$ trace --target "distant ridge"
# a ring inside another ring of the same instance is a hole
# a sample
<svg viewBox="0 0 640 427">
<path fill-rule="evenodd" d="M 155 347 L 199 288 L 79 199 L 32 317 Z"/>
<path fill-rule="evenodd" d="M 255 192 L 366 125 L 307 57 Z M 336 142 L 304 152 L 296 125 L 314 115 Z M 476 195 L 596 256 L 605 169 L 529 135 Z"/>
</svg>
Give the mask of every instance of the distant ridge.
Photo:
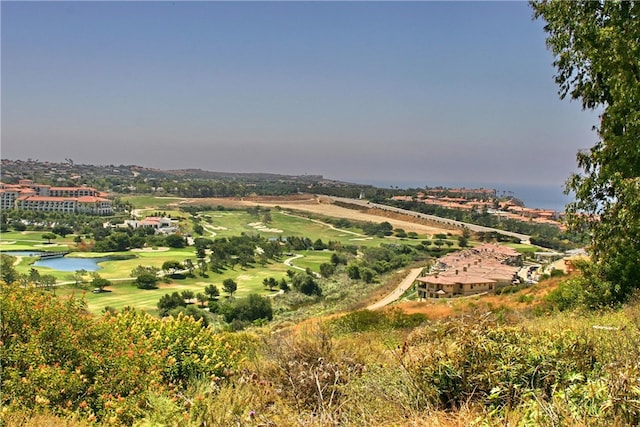
<svg viewBox="0 0 640 427">
<path fill-rule="evenodd" d="M 228 172 L 210 171 L 197 168 L 163 170 L 136 165 L 97 165 L 76 163 L 69 159 L 64 162 L 54 162 L 29 159 L 25 160 L 13 160 L 1 158 L 0 179 L 4 182 L 12 182 L 24 178 L 52 181 L 60 180 L 80 180 L 96 178 L 124 178 L 137 177 L 143 179 L 158 179 L 176 177 L 183 179 L 214 179 L 226 181 L 260 182 L 264 181 L 294 183 L 309 185 L 356 185 L 364 187 L 371 187 L 370 185 L 353 183 L 328 179 L 318 174 L 308 174 L 298 175 L 255 172 Z"/>
</svg>

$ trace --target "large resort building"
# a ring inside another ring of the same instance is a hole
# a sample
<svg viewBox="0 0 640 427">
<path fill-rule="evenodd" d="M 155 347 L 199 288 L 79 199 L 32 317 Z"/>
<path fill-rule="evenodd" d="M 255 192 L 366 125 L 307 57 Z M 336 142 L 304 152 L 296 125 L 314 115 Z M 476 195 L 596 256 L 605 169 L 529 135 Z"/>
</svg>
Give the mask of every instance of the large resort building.
<svg viewBox="0 0 640 427">
<path fill-rule="evenodd" d="M 484 244 L 477 247 L 450 254 L 440 258 L 427 275 L 417 278 L 416 289 L 421 297 L 432 298 L 448 298 L 473 295 L 487 292 L 491 292 L 514 283 L 522 261 L 520 253 L 510 248 L 494 244 Z"/>
<path fill-rule="evenodd" d="M 58 187 L 35 183 L 31 180 L 23 179 L 17 184 L 8 184 L 0 183 L 0 209 L 14 209 L 45 212 L 78 213 L 96 215 L 112 215 L 112 203 L 104 194 L 91 187 Z"/>
</svg>

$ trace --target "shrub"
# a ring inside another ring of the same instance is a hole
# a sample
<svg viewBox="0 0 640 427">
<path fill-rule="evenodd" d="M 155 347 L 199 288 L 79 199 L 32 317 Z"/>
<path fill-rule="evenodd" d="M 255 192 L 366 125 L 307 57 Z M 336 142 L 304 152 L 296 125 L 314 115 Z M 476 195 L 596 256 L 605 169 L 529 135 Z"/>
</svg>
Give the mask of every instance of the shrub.
<svg viewBox="0 0 640 427">
<path fill-rule="evenodd" d="M 21 288 L 17 286 L 2 286 L 0 297 L 2 312 L 0 358 L 4 362 L 0 376 L 2 387 L 2 404 L 8 413 L 27 410 L 34 413 L 48 411 L 65 417 L 78 416 L 111 425 L 131 425 L 148 410 L 150 400 L 160 394 L 170 397 L 197 378 L 219 379 L 230 375 L 236 368 L 241 356 L 240 349 L 247 350 L 252 342 L 243 336 L 216 333 L 192 318 L 181 315 L 160 320 L 147 314 L 129 309 L 115 315 L 109 312 L 97 319 L 86 313 L 84 301 L 72 297 L 63 299 L 37 290 Z"/>
<path fill-rule="evenodd" d="M 244 322 L 252 322 L 261 319 L 273 320 L 273 311 L 270 299 L 256 294 L 250 294 L 245 298 L 241 298 L 234 301 L 223 304 L 220 308 L 220 312 L 224 317 L 226 322 L 231 322 L 234 320 L 238 320 Z"/>
<path fill-rule="evenodd" d="M 570 331 L 548 331 L 537 333 L 520 327 L 498 326 L 486 318 L 469 321 L 458 320 L 436 325 L 432 325 L 416 330 L 408 340 L 403 353 L 403 362 L 411 374 L 427 405 L 443 409 L 459 408 L 470 403 L 477 403 L 499 411 L 516 407 L 534 394 L 544 400 L 551 400 L 554 391 L 568 386 L 572 374 L 586 374 L 594 368 L 596 359 L 594 347 L 589 340 Z"/>
<path fill-rule="evenodd" d="M 160 373 L 154 368 L 163 361 L 159 353 L 151 351 L 151 343 L 146 340 L 130 340 L 127 332 L 108 322 L 97 322 L 85 312 L 83 302 L 74 298 L 64 300 L 32 290 L 2 286 L 2 322 L 0 355 L 3 361 L 2 380 L 2 402 L 12 408 L 28 409 L 39 411 L 46 408 L 60 415 L 69 415 L 75 412 L 90 418 L 109 419 L 115 424 L 129 424 L 144 411 L 150 390 L 162 390 Z"/>
<path fill-rule="evenodd" d="M 377 330 L 407 328 L 415 327 L 420 325 L 427 321 L 426 316 L 418 313 L 414 314 L 407 314 L 399 309 L 392 309 L 387 311 L 380 311 L 362 310 L 351 312 L 330 322 L 331 327 L 338 332 L 343 333 L 349 333 L 364 332 L 372 330 Z"/>
<path fill-rule="evenodd" d="M 354 353 L 336 346 L 328 329 L 323 326 L 315 326 L 297 333 L 279 334 L 271 338 L 268 343 L 270 352 L 267 356 L 269 363 L 264 372 L 272 381 L 275 387 L 281 389 L 284 395 L 293 402 L 301 417 L 304 412 L 312 413 L 320 419 L 333 420 L 329 425 L 340 425 L 334 418 L 335 414 L 340 412 L 340 408 L 344 401 L 343 391 L 348 383 L 363 372 L 364 366 Z"/>
</svg>

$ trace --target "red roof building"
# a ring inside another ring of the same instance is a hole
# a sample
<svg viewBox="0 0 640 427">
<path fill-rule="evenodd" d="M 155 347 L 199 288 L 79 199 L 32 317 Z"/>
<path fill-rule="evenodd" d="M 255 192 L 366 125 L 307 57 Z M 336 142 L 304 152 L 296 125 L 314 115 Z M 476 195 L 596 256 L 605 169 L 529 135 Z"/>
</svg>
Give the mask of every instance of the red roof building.
<svg viewBox="0 0 640 427">
<path fill-rule="evenodd" d="M 416 286 L 419 293 L 428 298 L 450 298 L 458 296 L 468 296 L 486 292 L 490 292 L 513 283 L 516 278 L 521 262 L 521 255 L 516 251 L 508 247 L 492 244 L 485 244 L 465 251 L 450 254 L 440 258 L 432 268 L 430 274 L 416 279 Z"/>
<path fill-rule="evenodd" d="M 98 215 L 110 215 L 112 211 L 112 202 L 96 189 L 89 187 L 53 187 L 48 185 L 35 183 L 30 180 L 20 180 L 19 184 L 6 184 L 0 183 L 0 209 L 17 209 L 46 212 L 79 213 Z"/>
</svg>

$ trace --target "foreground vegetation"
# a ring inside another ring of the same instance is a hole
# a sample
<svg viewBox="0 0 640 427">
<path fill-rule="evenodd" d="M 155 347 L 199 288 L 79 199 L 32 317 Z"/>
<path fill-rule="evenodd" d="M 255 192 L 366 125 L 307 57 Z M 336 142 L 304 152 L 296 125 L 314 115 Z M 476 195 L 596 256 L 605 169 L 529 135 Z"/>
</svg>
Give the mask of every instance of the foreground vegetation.
<svg viewBox="0 0 640 427">
<path fill-rule="evenodd" d="M 2 285 L 2 419 L 6 425 L 73 422 L 77 425 L 403 425 L 417 422 L 444 425 L 478 422 L 530 425 L 630 425 L 640 422 L 640 304 L 633 302 L 622 309 L 584 315 L 576 312 L 549 313 L 540 318 L 525 315 L 498 317 L 483 310 L 438 321 L 393 310 L 385 312 L 356 311 L 337 317 L 307 321 L 293 328 L 278 324 L 244 333 L 217 332 L 190 318 L 181 316 L 158 319 L 132 309 L 96 317 L 87 314 L 82 300 L 55 296 L 46 291 Z"/>
</svg>

